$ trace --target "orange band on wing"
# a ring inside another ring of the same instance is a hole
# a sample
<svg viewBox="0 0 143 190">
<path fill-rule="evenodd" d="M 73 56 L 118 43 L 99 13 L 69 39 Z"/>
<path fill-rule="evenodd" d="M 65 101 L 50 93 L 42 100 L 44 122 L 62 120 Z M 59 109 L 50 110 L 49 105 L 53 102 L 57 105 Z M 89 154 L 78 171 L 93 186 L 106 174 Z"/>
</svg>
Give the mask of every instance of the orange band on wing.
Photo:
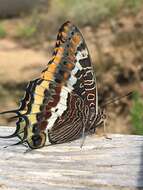
<svg viewBox="0 0 143 190">
<path fill-rule="evenodd" d="M 74 47 L 78 45 L 79 44 L 81 40 L 80 36 L 76 34 L 77 35 L 74 35 L 71 41 L 71 43 L 72 43 Z"/>
<path fill-rule="evenodd" d="M 41 78 L 47 80 L 52 80 L 53 78 L 53 76 L 57 67 L 58 66 L 54 63 L 53 63 L 47 67 L 49 68 L 41 74 Z"/>
</svg>

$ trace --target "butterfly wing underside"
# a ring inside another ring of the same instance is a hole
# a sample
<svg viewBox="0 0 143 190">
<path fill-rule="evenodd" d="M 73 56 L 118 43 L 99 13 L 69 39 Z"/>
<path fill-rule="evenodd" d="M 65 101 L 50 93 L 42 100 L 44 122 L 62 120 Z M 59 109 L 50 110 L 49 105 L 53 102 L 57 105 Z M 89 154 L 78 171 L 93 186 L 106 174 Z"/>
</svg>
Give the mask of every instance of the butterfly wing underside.
<svg viewBox="0 0 143 190">
<path fill-rule="evenodd" d="M 16 113 L 18 120 L 16 124 L 16 130 L 14 134 L 9 137 L 19 136 L 21 143 L 27 142 L 31 148 L 39 148 L 45 145 L 45 143 L 61 143 L 70 141 L 80 137 L 84 126 L 87 131 L 93 126 L 98 112 L 98 105 L 96 81 L 94 76 L 88 49 L 84 40 L 79 30 L 74 25 L 67 21 L 60 29 L 57 38 L 56 45 L 54 49 L 53 55 L 49 62 L 47 68 L 42 73 L 40 77 L 30 82 L 27 87 L 24 98 L 21 101 L 21 105 L 18 110 L 10 111 Z"/>
</svg>

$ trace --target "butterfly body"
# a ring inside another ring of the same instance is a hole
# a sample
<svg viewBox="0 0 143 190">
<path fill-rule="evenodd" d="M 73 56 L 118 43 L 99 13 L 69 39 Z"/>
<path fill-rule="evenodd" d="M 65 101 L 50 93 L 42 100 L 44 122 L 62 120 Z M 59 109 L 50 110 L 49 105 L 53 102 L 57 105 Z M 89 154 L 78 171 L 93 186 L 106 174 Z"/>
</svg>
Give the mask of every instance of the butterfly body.
<svg viewBox="0 0 143 190">
<path fill-rule="evenodd" d="M 81 137 L 84 128 L 86 133 L 95 128 L 101 121 L 101 115 L 98 111 L 98 102 L 96 82 L 89 54 L 86 44 L 79 30 L 69 21 L 61 26 L 58 34 L 55 48 L 51 59 L 48 64 L 47 68 L 42 72 L 40 77 L 30 82 L 26 89 L 25 97 L 21 101 L 21 105 L 18 110 L 10 111 L 16 113 L 18 120 L 16 124 L 17 128 L 16 132 L 14 136 L 19 136 L 21 143 L 27 142 L 30 148 L 38 148 L 42 147 L 46 144 L 52 144 L 68 142 Z"/>
</svg>

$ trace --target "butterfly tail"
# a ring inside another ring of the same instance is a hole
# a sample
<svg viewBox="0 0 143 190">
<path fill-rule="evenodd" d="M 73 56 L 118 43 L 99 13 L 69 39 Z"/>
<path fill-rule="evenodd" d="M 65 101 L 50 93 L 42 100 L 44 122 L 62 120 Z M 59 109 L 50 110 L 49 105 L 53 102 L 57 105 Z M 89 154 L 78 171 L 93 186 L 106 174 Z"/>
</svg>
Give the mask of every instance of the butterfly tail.
<svg viewBox="0 0 143 190">
<path fill-rule="evenodd" d="M 8 111 L 0 112 L 0 115 L 12 113 L 16 114 L 16 116 L 10 117 L 9 120 L 11 120 L 19 117 L 19 111 L 17 110 L 10 110 Z M 6 136 L 0 136 L 0 138 L 6 138 L 4 139 L 12 138 L 16 137 L 18 135 L 19 129 L 18 127 L 17 127 L 14 133 L 10 135 Z"/>
<path fill-rule="evenodd" d="M 0 112 L 0 115 L 4 114 L 13 113 L 14 113 L 18 115 L 19 114 L 19 110 L 8 110 L 10 111 L 6 111 Z"/>
</svg>

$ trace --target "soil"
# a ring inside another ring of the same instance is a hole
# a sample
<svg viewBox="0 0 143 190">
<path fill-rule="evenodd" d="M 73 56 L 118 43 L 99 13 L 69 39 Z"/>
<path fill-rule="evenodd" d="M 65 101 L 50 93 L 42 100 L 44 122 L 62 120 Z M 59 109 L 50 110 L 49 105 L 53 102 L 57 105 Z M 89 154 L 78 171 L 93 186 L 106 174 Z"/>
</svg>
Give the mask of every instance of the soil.
<svg viewBox="0 0 143 190">
<path fill-rule="evenodd" d="M 39 71 L 43 69 L 46 66 L 48 58 L 48 54 L 46 55 L 45 56 L 45 52 L 41 51 L 35 51 L 32 49 L 26 49 L 22 47 L 17 43 L 9 39 L 2 39 L 4 40 L 0 40 L 0 58 L 1 62 L 0 79 L 1 83 L 12 82 L 21 82 L 28 81 L 34 78 L 40 74 Z"/>
</svg>

